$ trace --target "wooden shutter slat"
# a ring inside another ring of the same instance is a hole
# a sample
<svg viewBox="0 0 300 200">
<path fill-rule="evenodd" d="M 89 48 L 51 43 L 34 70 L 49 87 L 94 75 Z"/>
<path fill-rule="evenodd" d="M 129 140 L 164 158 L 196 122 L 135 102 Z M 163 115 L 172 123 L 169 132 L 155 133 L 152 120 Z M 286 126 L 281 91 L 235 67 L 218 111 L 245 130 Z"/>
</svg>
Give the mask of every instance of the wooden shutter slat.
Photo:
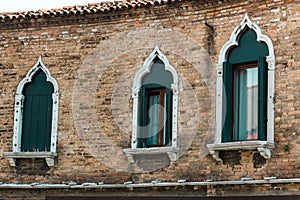
<svg viewBox="0 0 300 200">
<path fill-rule="evenodd" d="M 233 108 L 233 104 L 232 100 L 233 94 L 233 73 L 232 64 L 228 62 L 224 62 L 223 65 L 223 81 L 224 87 L 223 94 L 223 112 L 222 110 L 224 120 L 222 132 L 222 142 L 229 142 L 233 140 L 233 112 L 232 114 Z"/>
<path fill-rule="evenodd" d="M 170 144 L 171 146 L 172 130 L 172 110 L 173 112 L 172 107 L 173 109 L 172 102 L 173 104 L 172 92 L 168 87 L 166 90 L 166 118 L 166 123 L 165 127 L 166 129 L 165 134 L 166 132 L 165 138 L 166 144 Z"/>
<path fill-rule="evenodd" d="M 258 139 L 261 140 L 266 140 L 267 138 L 267 92 L 268 76 L 267 71 L 268 71 L 265 57 L 259 57 L 258 68 L 258 84 L 259 82 L 258 91 Z"/>
<path fill-rule="evenodd" d="M 144 108 L 145 90 L 145 86 L 141 86 L 140 88 L 138 100 L 138 116 L 137 114 L 138 122 L 138 131 L 137 136 L 138 134 L 137 141 L 137 146 L 138 148 L 142 148 L 143 147 L 143 143 L 146 143 L 145 138 L 143 138 L 144 117 Z"/>
</svg>

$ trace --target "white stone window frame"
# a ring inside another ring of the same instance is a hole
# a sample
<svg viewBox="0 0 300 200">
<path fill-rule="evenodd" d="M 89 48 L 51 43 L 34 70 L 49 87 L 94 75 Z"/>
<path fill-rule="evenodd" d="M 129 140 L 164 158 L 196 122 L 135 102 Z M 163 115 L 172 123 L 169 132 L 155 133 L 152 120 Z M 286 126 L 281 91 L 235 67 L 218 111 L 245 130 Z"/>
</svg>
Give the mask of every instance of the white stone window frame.
<svg viewBox="0 0 300 200">
<path fill-rule="evenodd" d="M 133 81 L 132 95 L 133 101 L 133 112 L 132 127 L 132 131 L 131 148 L 123 150 L 131 163 L 135 162 L 133 156 L 136 155 L 147 154 L 151 154 L 166 153 L 169 157 L 170 161 L 173 162 L 177 160 L 177 155 L 178 151 L 177 144 L 177 128 L 178 106 L 178 84 L 179 78 L 176 69 L 172 66 L 167 58 L 161 51 L 157 45 L 145 61 L 142 67 L 136 74 Z M 170 72 L 173 78 L 173 82 L 171 85 L 171 89 L 173 93 L 172 98 L 172 146 L 157 147 L 149 148 L 137 148 L 137 143 L 138 121 L 137 123 L 138 110 L 139 92 L 142 85 L 142 80 L 145 76 L 149 74 L 154 61 L 158 57 L 164 64 L 166 71 Z"/>
<path fill-rule="evenodd" d="M 29 70 L 25 78 L 21 80 L 17 88 L 15 97 L 14 122 L 13 139 L 13 143 L 12 152 L 6 152 L 4 153 L 8 160 L 11 166 L 16 166 L 16 159 L 21 158 L 29 158 L 33 159 L 38 158 L 44 158 L 48 166 L 54 166 L 54 159 L 57 155 L 56 151 L 57 139 L 58 112 L 59 102 L 59 95 L 58 84 L 54 77 L 53 78 L 51 74 L 47 67 L 43 64 L 41 55 L 35 65 Z M 54 90 L 52 94 L 53 105 L 52 106 L 52 118 L 51 135 L 50 152 L 21 152 L 21 145 L 22 127 L 23 109 L 23 105 L 25 96 L 22 94 L 25 84 L 32 82 L 32 79 L 38 70 L 42 70 L 46 76 L 46 81 L 52 83 Z"/>
<path fill-rule="evenodd" d="M 214 144 L 208 144 L 207 146 L 209 150 L 213 157 L 218 161 L 223 161 L 219 156 L 219 151 L 234 150 L 256 150 L 266 159 L 271 159 L 271 153 L 270 149 L 274 147 L 274 101 L 275 79 L 275 59 L 274 48 L 271 40 L 268 36 L 264 35 L 258 25 L 252 22 L 249 17 L 247 13 L 246 13 L 240 25 L 236 27 L 232 33 L 230 38 L 224 45 L 221 49 L 217 66 L 216 75 L 216 126 L 215 139 Z M 267 141 L 244 141 L 230 142 L 222 143 L 222 135 L 223 121 L 222 117 L 223 115 L 222 111 L 223 101 L 223 63 L 226 62 L 227 56 L 230 50 L 234 47 L 238 46 L 239 37 L 246 28 L 247 27 L 256 32 L 258 42 L 264 42 L 268 47 L 269 53 L 266 57 L 266 61 L 268 65 L 268 80 L 267 113 Z"/>
</svg>

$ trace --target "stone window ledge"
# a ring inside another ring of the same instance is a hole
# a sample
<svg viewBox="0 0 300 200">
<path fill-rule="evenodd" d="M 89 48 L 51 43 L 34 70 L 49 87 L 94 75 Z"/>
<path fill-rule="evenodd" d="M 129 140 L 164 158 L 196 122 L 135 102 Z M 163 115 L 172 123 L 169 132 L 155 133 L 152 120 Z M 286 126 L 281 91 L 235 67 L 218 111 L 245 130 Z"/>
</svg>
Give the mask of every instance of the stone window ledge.
<svg viewBox="0 0 300 200">
<path fill-rule="evenodd" d="M 57 155 L 57 153 L 51 152 L 4 152 L 4 154 L 8 160 L 10 165 L 10 166 L 15 167 L 16 165 L 16 159 L 22 159 L 26 158 L 33 159 L 44 158 L 46 162 L 49 167 L 54 166 L 54 160 Z"/>
<path fill-rule="evenodd" d="M 274 144 L 267 141 L 240 141 L 236 142 L 231 142 L 221 143 L 211 144 L 207 144 L 207 146 L 211 155 L 212 155 L 214 159 L 218 161 L 222 161 L 223 160 L 219 157 L 219 153 L 220 151 L 239 150 L 256 150 L 266 159 L 270 159 L 271 157 L 271 153 L 270 149 L 273 148 L 274 148 Z"/>
<path fill-rule="evenodd" d="M 134 163 L 135 162 L 134 157 L 136 155 L 143 155 L 160 154 L 167 154 L 171 162 L 175 162 L 177 159 L 178 152 L 178 148 L 174 147 L 157 147 L 153 148 L 145 148 L 127 149 L 123 149 L 123 151 L 127 157 L 130 163 Z"/>
</svg>

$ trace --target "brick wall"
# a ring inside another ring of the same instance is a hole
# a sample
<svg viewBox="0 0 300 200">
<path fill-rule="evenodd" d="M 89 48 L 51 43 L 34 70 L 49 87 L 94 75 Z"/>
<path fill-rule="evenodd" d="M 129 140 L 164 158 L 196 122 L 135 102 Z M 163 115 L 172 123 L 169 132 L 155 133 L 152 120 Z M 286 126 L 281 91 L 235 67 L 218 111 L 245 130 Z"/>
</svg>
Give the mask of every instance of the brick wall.
<svg viewBox="0 0 300 200">
<path fill-rule="evenodd" d="M 22 19 L 1 20 L 0 25 L 0 94 L 0 181 L 12 183 L 58 183 L 74 181 L 79 183 L 90 182 L 121 183 L 128 181 L 139 183 L 158 180 L 170 182 L 185 179 L 189 181 L 220 180 L 239 180 L 244 177 L 262 179 L 267 176 L 275 176 L 281 178 L 298 178 L 300 173 L 299 161 L 300 103 L 299 98 L 300 68 L 300 12 L 299 1 L 268 0 L 244 1 L 235 0 L 222 2 L 216 1 L 186 1 L 149 7 L 94 14 L 76 15 Z M 221 48 L 230 37 L 232 31 L 242 20 L 246 12 L 250 17 L 273 42 L 276 57 L 275 102 L 275 147 L 272 151 L 272 159 L 265 160 L 252 151 L 224 152 L 224 163 L 216 162 L 207 151 L 206 144 L 213 142 L 215 123 L 215 66 Z M 131 88 L 135 74 L 152 51 L 157 44 L 177 71 L 180 79 L 179 85 L 178 130 L 179 159 L 167 167 L 157 167 L 149 172 L 135 173 L 135 166 L 130 165 L 122 149 L 130 147 L 132 127 L 132 107 Z M 44 63 L 58 82 L 60 95 L 57 156 L 54 167 L 47 168 L 42 161 L 21 160 L 17 168 L 10 167 L 2 152 L 12 151 L 14 97 L 18 84 L 37 60 L 41 54 Z M 205 23 L 213 25 L 214 29 L 209 28 Z"/>
</svg>

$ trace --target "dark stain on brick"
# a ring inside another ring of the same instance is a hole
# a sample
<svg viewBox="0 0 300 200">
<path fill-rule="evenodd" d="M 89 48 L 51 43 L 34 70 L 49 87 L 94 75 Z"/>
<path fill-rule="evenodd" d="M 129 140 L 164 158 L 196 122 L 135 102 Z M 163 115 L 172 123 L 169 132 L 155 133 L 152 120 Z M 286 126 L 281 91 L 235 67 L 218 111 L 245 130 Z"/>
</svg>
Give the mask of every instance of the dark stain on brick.
<svg viewBox="0 0 300 200">
<path fill-rule="evenodd" d="M 241 155 L 241 151 L 240 153 L 237 149 L 236 151 L 220 151 L 219 155 L 222 160 L 223 160 L 223 164 L 240 165 Z"/>
<path fill-rule="evenodd" d="M 214 51 L 216 51 L 215 46 L 215 33 L 216 35 L 215 30 L 215 26 L 212 24 L 207 23 L 209 22 L 205 22 L 205 24 L 207 28 L 207 48 L 208 54 L 213 55 L 217 52 Z"/>
<path fill-rule="evenodd" d="M 266 159 L 259 154 L 261 153 L 254 153 L 253 156 L 253 162 L 254 168 L 259 168 L 264 167 L 262 166 L 266 163 Z"/>
</svg>

